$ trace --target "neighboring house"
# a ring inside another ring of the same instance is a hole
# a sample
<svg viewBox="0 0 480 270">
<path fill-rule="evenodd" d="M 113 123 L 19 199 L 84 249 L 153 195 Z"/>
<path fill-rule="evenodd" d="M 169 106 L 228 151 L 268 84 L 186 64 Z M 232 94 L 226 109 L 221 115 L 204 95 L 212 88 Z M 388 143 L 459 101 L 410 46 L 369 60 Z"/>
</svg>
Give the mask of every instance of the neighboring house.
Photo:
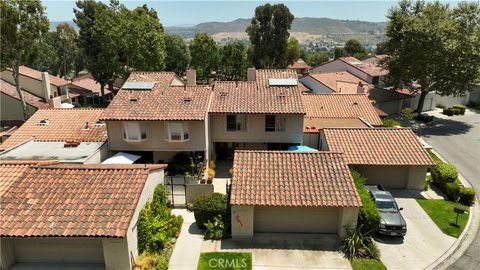
<svg viewBox="0 0 480 270">
<path fill-rule="evenodd" d="M 22 102 L 20 97 L 14 85 L 0 78 L 0 121 L 16 121 L 24 119 Z M 29 116 L 33 115 L 38 109 L 47 108 L 49 107 L 48 103 L 44 99 L 40 97 L 30 93 L 22 89 L 22 93 L 25 99 L 27 107 L 28 115 Z"/>
<path fill-rule="evenodd" d="M 435 96 L 436 105 L 438 106 L 447 107 L 451 107 L 454 105 L 459 104 L 466 105 L 472 102 L 475 103 L 480 103 L 480 85 L 476 85 L 471 91 L 467 92 L 463 95 L 455 96 L 451 95 L 447 96 L 441 96 L 437 94 Z"/>
<path fill-rule="evenodd" d="M 302 77 L 308 75 L 309 71 L 312 67 L 310 66 L 301 59 L 298 59 L 296 62 L 288 66 L 288 69 L 291 69 L 295 70 L 295 71 L 299 77 Z"/>
<path fill-rule="evenodd" d="M 386 89 L 379 87 L 375 87 L 370 90 L 368 94 L 368 98 L 372 101 L 374 106 L 383 112 L 387 114 L 399 114 L 403 108 L 407 107 L 413 109 L 417 108 L 413 106 L 418 103 L 418 99 L 415 104 L 415 101 L 416 97 L 407 92 L 403 91 L 394 91 Z"/>
<path fill-rule="evenodd" d="M 313 93 L 319 94 L 349 94 L 364 93 L 368 93 L 371 87 L 367 82 L 361 79 L 346 71 L 341 71 L 337 72 L 329 72 L 312 74 L 302 78 L 300 80 L 307 88 L 311 89 Z"/>
<path fill-rule="evenodd" d="M 73 103 L 81 103 L 79 104 L 92 103 L 90 104 L 100 103 L 102 97 L 100 84 L 94 80 L 90 74 L 85 74 L 72 79 L 69 85 L 69 95 Z M 106 100 L 110 100 L 114 97 L 114 93 L 110 91 L 108 86 L 105 86 L 104 91 Z M 114 87 L 114 92 L 118 91 L 118 88 Z"/>
<path fill-rule="evenodd" d="M 207 86 L 182 86 L 183 82 L 173 72 L 133 72 L 100 118 L 107 123 L 110 151 L 125 151 L 140 155 L 150 162 L 156 162 L 168 160 L 177 152 L 202 152 L 208 158 L 208 121 L 207 112 L 211 94 L 211 88 Z"/>
<path fill-rule="evenodd" d="M 411 129 L 407 128 L 328 128 L 321 131 L 321 149 L 326 151 L 343 152 L 346 163 L 366 177 L 368 184 L 382 184 L 385 188 L 398 189 L 408 189 L 423 190 L 427 172 L 427 168 L 436 165 L 421 144 L 418 138 Z"/>
<path fill-rule="evenodd" d="M 40 109 L 31 117 L 3 143 L 0 146 L 0 158 L 1 162 L 8 160 L 58 160 L 65 163 L 100 163 L 108 156 L 106 124 L 98 120 L 104 109 Z"/>
<path fill-rule="evenodd" d="M 25 66 L 20 66 L 19 71 L 19 80 L 21 88 L 25 91 L 42 99 L 49 104 L 51 108 L 71 108 L 71 101 L 68 94 L 68 86 L 70 82 L 55 76 L 50 75 L 46 72 L 42 72 Z M 15 86 L 15 82 L 12 70 L 8 68 L 1 70 L 0 76 L 1 79 Z"/>
<path fill-rule="evenodd" d="M 2 204 L 0 211 L 0 244 L 2 269 L 7 269 L 12 266 L 21 269 L 31 269 L 39 266 L 45 269 L 62 269 L 66 267 L 81 269 L 131 270 L 138 252 L 137 242 L 137 222 L 140 211 L 146 202 L 152 198 L 155 187 L 163 182 L 165 164 L 152 165 L 138 164 L 126 165 L 80 165 L 45 163 L 36 164 L 13 161 L 15 162 L 0 162 L 0 197 Z"/>
<path fill-rule="evenodd" d="M 318 131 L 324 128 L 341 127 L 360 127 L 383 126 L 382 122 L 375 108 L 365 94 L 303 94 L 302 99 L 306 114 L 304 119 L 303 136 L 303 144 L 316 149 L 320 149 L 319 135 Z"/>
<path fill-rule="evenodd" d="M 341 153 L 321 152 L 256 151 L 236 151 L 233 163 L 233 176 L 231 182 L 231 194 L 230 194 L 232 237 L 252 237 L 256 233 L 321 233 L 336 234 L 342 237 L 345 233 L 345 225 L 356 226 L 358 211 L 362 206 L 361 201 L 348 167 Z"/>
<path fill-rule="evenodd" d="M 249 69 L 250 81 L 215 82 L 213 86 L 214 90 L 209 110 L 210 122 L 210 129 L 209 133 L 211 153 L 216 155 L 216 158 L 221 160 L 233 157 L 233 151 L 239 149 L 254 150 L 285 150 L 292 145 L 300 145 L 302 141 L 303 119 L 304 113 L 298 81 L 293 70 L 257 70 L 256 73 Z"/>
<path fill-rule="evenodd" d="M 382 85 L 382 78 L 388 74 L 388 70 L 386 70 L 379 66 L 377 61 L 362 61 L 357 59 L 353 57 L 340 57 L 340 58 L 333 60 L 311 69 L 311 74 L 322 73 L 327 73 L 347 71 L 350 73 L 372 85 Z"/>
</svg>

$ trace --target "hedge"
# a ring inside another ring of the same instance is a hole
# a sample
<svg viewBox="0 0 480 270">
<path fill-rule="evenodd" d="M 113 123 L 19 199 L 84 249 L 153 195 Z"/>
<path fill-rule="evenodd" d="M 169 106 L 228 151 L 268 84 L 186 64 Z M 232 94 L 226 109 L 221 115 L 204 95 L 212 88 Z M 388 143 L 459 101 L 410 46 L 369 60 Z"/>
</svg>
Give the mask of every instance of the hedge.
<svg viewBox="0 0 480 270">
<path fill-rule="evenodd" d="M 449 116 L 453 116 L 454 114 L 453 109 L 451 108 L 444 108 L 443 110 L 443 114 Z"/>
<path fill-rule="evenodd" d="M 465 187 L 461 187 L 459 193 L 459 202 L 465 205 L 469 206 L 473 204 L 475 197 L 476 193 L 474 189 L 473 188 Z"/>
<path fill-rule="evenodd" d="M 359 211 L 358 222 L 358 226 L 362 228 L 362 233 L 370 234 L 374 234 L 378 229 L 381 220 L 379 211 L 376 204 L 365 187 L 366 178 L 362 176 L 358 171 L 352 170 L 351 173 L 355 183 L 356 188 L 359 194 L 363 207 Z"/>
<path fill-rule="evenodd" d="M 213 222 L 215 217 L 221 216 L 223 218 L 228 214 L 227 207 L 227 199 L 226 195 L 219 193 L 213 193 L 209 194 L 199 194 L 189 207 L 189 210 L 194 212 L 194 216 L 196 221 L 197 226 L 202 229 L 205 229 L 205 224 L 208 222 Z"/>
<path fill-rule="evenodd" d="M 457 104 L 451 107 L 454 109 L 460 110 L 459 111 L 462 116 L 463 115 L 465 114 L 466 106 L 459 104 Z"/>
<path fill-rule="evenodd" d="M 441 162 L 437 162 L 437 166 L 431 169 L 431 173 L 433 182 L 442 189 L 443 189 L 446 183 L 455 181 L 458 177 L 458 172 L 455 166 L 447 163 Z"/>
<path fill-rule="evenodd" d="M 444 187 L 443 189 L 449 200 L 457 202 L 456 201 L 458 200 L 460 191 L 460 186 L 461 184 L 459 180 L 457 180 L 453 182 L 447 182 Z"/>
</svg>

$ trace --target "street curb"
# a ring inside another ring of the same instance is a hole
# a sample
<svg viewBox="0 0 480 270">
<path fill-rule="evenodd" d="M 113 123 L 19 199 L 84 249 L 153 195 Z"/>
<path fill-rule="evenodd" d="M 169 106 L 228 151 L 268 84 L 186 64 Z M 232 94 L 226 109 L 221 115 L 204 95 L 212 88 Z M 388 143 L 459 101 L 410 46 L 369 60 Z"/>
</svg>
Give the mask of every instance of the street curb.
<svg viewBox="0 0 480 270">
<path fill-rule="evenodd" d="M 479 229 L 480 225 L 480 211 L 478 195 L 477 193 L 474 204 L 470 208 L 470 213 L 468 221 L 466 226 L 464 230 L 460 236 L 445 253 L 424 269 L 429 269 L 441 270 L 445 269 L 449 266 L 456 262 L 464 253 L 473 242 Z M 459 176 L 460 180 L 467 186 L 472 186 L 460 173 Z M 440 159 L 445 162 L 448 161 L 439 154 L 439 153 L 432 149 L 431 151 Z"/>
</svg>

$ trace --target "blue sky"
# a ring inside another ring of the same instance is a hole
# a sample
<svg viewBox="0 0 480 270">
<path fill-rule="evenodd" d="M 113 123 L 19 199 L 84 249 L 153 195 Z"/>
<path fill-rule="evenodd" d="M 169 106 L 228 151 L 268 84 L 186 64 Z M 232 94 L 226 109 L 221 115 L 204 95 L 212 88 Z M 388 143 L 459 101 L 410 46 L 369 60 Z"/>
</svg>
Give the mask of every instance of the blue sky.
<svg viewBox="0 0 480 270">
<path fill-rule="evenodd" d="M 161 21 L 164 26 L 183 25 L 190 25 L 208 21 L 217 21 L 224 22 L 233 20 L 239 18 L 252 18 L 255 7 L 267 1 L 202 1 L 198 0 L 184 1 L 146 0 L 141 1 L 135 0 L 120 1 L 129 8 L 134 8 L 146 4 L 156 10 Z M 354 0 L 340 0 L 334 1 L 330 0 L 304 1 L 269 1 L 267 2 L 274 3 L 281 2 L 287 5 L 295 17 L 326 17 L 336 19 L 343 19 L 373 21 L 375 22 L 386 21 L 385 17 L 388 11 L 391 7 L 396 5 L 397 1 L 387 0 L 368 1 Z M 50 21 L 68 21 L 72 20 L 74 16 L 73 11 L 75 4 L 75 0 L 43 0 L 43 4 L 46 8 L 46 11 Z"/>
</svg>

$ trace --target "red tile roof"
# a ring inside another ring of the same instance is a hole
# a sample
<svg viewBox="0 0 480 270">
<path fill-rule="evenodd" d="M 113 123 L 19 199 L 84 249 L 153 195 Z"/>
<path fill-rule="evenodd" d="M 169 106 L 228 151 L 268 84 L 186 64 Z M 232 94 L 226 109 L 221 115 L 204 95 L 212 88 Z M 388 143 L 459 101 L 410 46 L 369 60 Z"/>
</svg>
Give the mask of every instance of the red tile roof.
<svg viewBox="0 0 480 270">
<path fill-rule="evenodd" d="M 85 76 L 80 76 L 76 78 L 74 78 L 69 86 L 69 94 L 70 96 L 88 93 L 88 92 L 96 94 L 101 97 L 101 88 L 100 84 L 93 79 L 89 77 L 84 75 Z M 109 89 L 108 91 L 108 86 L 106 86 L 104 90 L 104 91 L 106 95 L 110 93 Z"/>
<path fill-rule="evenodd" d="M 356 94 L 358 90 L 359 83 L 361 83 L 364 88 L 370 88 L 367 82 L 357 77 L 346 71 L 341 72 L 337 72 L 319 73 L 308 75 L 324 85 L 329 88 L 334 92 L 338 93 L 351 94 Z"/>
<path fill-rule="evenodd" d="M 374 107 L 365 94 L 303 94 L 302 98 L 306 113 L 306 117 L 319 118 L 360 118 L 370 124 L 370 125 L 381 126 L 382 123 Z"/>
<path fill-rule="evenodd" d="M 301 92 L 298 86 L 293 86 L 271 87 L 255 82 L 227 81 L 218 81 L 214 83 L 214 91 L 210 109 L 210 113 L 235 113 L 284 114 L 303 114 L 304 110 L 302 105 Z"/>
<path fill-rule="evenodd" d="M 44 101 L 45 100 L 40 97 L 36 96 L 24 90 L 21 90 L 24 96 L 25 100 L 27 104 L 39 109 L 40 108 L 47 108 L 49 107 L 48 103 Z M 2 79 L 0 79 L 0 92 L 13 98 L 21 101 L 20 97 L 17 92 L 16 89 L 15 85 L 13 85 Z"/>
<path fill-rule="evenodd" d="M 318 131 L 324 128 L 349 127 L 371 127 L 359 118 L 329 118 L 309 117 L 305 117 L 304 122 L 303 133 L 314 133 L 318 134 Z"/>
<path fill-rule="evenodd" d="M 174 72 L 153 72 L 139 71 L 135 71 L 130 74 L 130 75 L 127 81 L 150 82 L 155 82 L 164 86 L 170 86 L 173 80 L 177 78 L 181 82 L 181 78 L 177 76 Z"/>
<path fill-rule="evenodd" d="M 19 74 L 23 75 L 24 76 L 32 78 L 36 80 L 42 81 L 42 72 L 28 67 L 26 66 L 20 66 L 19 69 Z M 71 82 L 68 81 L 52 75 L 49 75 L 49 79 L 50 83 L 51 84 L 58 87 L 61 86 L 67 85 Z M 12 69 L 8 68 L 7 69 L 11 71 L 11 70 Z"/>
<path fill-rule="evenodd" d="M 104 109 L 40 109 L 34 114 L 15 132 L 4 143 L 0 145 L 0 150 L 5 150 L 31 139 L 38 141 L 66 141 L 89 142 L 102 142 L 107 140 L 107 133 L 105 125 L 95 125 Z M 48 119 L 48 125 L 42 125 L 38 123 L 43 119 Z M 88 129 L 85 129 L 85 122 L 88 122 Z"/>
<path fill-rule="evenodd" d="M 411 129 L 407 128 L 343 128 L 333 129 L 328 128 L 323 130 L 329 151 L 334 151 L 343 152 L 345 160 L 348 164 L 367 165 L 408 165 L 431 166 L 436 165 L 421 144 L 418 138 Z"/>
<path fill-rule="evenodd" d="M 354 57 L 342 57 L 337 59 L 344 62 L 356 68 L 369 75 L 373 77 L 380 76 L 384 76 L 388 74 L 388 70 L 384 69 L 383 67 L 379 66 L 377 62 L 371 62 L 369 61 L 363 62 L 359 60 Z"/>
<path fill-rule="evenodd" d="M 289 69 L 309 69 L 312 67 L 310 66 L 301 59 L 298 59 L 296 62 L 288 66 Z"/>
<path fill-rule="evenodd" d="M 160 84 L 156 84 L 152 90 L 120 90 L 109 105 L 100 119 L 107 120 L 130 120 L 143 121 L 190 120 L 204 120 L 206 115 L 210 98 L 212 91 L 210 87 L 206 86 L 175 86 L 165 87 Z"/>
<path fill-rule="evenodd" d="M 295 70 L 291 69 L 257 69 L 256 72 L 256 81 L 261 84 L 263 85 L 267 85 L 268 87 L 268 80 L 271 79 L 295 79 L 299 78 Z"/>
<path fill-rule="evenodd" d="M 317 207 L 321 206 L 336 207 L 361 207 L 362 205 L 348 167 L 343 158 L 341 153 L 325 152 L 299 152 L 277 151 L 236 151 L 234 157 L 230 204 L 235 205 L 287 206 L 304 207 Z"/>
<path fill-rule="evenodd" d="M 27 168 L 22 176 L 16 178 L 10 188 L 2 195 L 2 206 L 0 210 L 0 236 L 20 237 L 125 237 L 142 191 L 149 175 L 150 170 L 166 168 L 166 165 L 159 165 L 155 168 L 145 166 L 141 164 L 129 165 L 102 165 L 98 164 L 93 166 L 87 165 L 72 165 L 32 166 Z M 5 171 L 15 173 L 19 169 L 8 165 Z"/>
</svg>

